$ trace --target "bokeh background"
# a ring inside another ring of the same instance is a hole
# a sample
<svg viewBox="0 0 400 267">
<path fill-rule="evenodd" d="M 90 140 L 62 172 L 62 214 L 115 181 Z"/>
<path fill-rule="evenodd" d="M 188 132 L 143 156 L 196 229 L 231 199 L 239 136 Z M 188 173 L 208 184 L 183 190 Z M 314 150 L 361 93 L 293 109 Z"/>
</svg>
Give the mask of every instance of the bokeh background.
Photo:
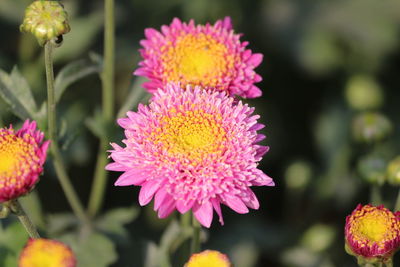
<svg viewBox="0 0 400 267">
<path fill-rule="evenodd" d="M 300 0 L 117 0 L 116 5 L 116 99 L 118 109 L 124 106 L 125 100 L 134 91 L 137 100 L 127 104 L 133 110 L 139 101 L 146 103 L 148 96 L 139 85 L 144 81 L 132 76 L 139 60 L 139 41 L 144 38 L 144 29 L 170 23 L 175 16 L 187 21 L 194 18 L 197 23 L 213 22 L 225 16 L 232 16 L 235 32 L 244 34 L 242 39 L 250 42 L 249 48 L 264 55 L 264 60 L 257 70 L 264 79 L 258 86 L 264 91 L 261 98 L 244 101 L 255 107 L 261 122 L 268 126 L 261 131 L 268 137 L 263 142 L 271 148 L 259 166 L 276 181 L 274 188 L 254 188 L 261 203 L 260 209 L 245 215 L 236 214 L 227 208 L 223 209 L 226 225 L 221 227 L 215 220 L 210 230 L 206 230 L 204 248 L 216 249 L 228 254 L 237 267 L 250 267 L 254 266 L 333 267 L 357 266 L 355 259 L 345 253 L 343 232 L 345 217 L 360 203 L 366 204 L 371 201 L 371 181 L 384 180 L 387 162 L 400 153 L 400 0 Z M 109 242 L 96 241 L 100 245 L 90 253 L 105 258 L 104 263 L 93 266 L 149 266 L 155 257 L 156 246 L 169 238 L 164 230 L 177 214 L 166 220 L 158 220 L 151 207 L 137 208 L 138 187 L 112 187 L 117 175 L 112 173 L 108 184 L 102 223 L 114 229 L 104 233 Z M 59 114 L 63 151 L 74 184 L 84 204 L 88 200 L 98 145 L 93 123 L 100 109 L 101 97 L 101 85 L 97 74 L 93 74 L 73 84 L 67 89 L 59 106 Z M 32 87 L 37 102 L 41 103 L 46 96 L 42 50 L 32 36 L 18 32 L 24 10 L 31 0 L 0 0 L 0 68 L 9 73 L 15 64 Z M 68 63 L 76 60 L 98 58 L 103 48 L 103 1 L 64 0 L 64 5 L 70 17 L 72 31 L 64 37 L 64 44 L 54 52 L 56 72 Z M 23 201 L 34 211 L 39 199 L 42 208 L 33 215 L 36 222 L 49 230 L 49 235 L 66 240 L 65 234 L 74 219 L 68 214 L 69 208 L 51 166 L 47 166 L 35 194 Z M 360 144 L 353 138 L 352 129 L 353 119 L 364 110 L 363 105 L 383 114 L 392 124 L 391 134 L 382 141 L 367 145 Z M 6 244 L 17 235 L 18 229 L 12 218 L 1 221 L 0 244 Z M 392 210 L 399 187 L 385 184 L 379 188 L 385 197 L 380 201 Z M 21 122 L 0 99 L 0 126 Z M 122 130 L 117 130 L 113 141 L 121 140 Z M 89 255 L 85 267 L 92 266 Z M 173 235 L 174 228 L 170 226 L 168 234 Z M 172 257 L 180 258 L 179 250 Z M 6 247 L 0 254 L 12 250 Z M 179 266 L 179 261 L 174 259 L 174 266 Z"/>
</svg>

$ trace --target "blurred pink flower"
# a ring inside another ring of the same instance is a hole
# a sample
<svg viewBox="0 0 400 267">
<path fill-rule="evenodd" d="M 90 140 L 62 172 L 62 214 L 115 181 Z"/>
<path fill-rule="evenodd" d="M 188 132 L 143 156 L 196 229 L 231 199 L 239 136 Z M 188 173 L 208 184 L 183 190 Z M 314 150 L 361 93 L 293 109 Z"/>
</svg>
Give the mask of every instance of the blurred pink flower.
<svg viewBox="0 0 400 267">
<path fill-rule="evenodd" d="M 32 121 L 26 120 L 21 129 L 15 132 L 12 127 L 0 129 L 0 202 L 5 202 L 25 194 L 31 190 L 37 182 L 43 169 L 42 167 L 45 161 L 47 149 L 49 145 L 49 141 L 43 142 L 44 134 L 38 130 L 36 130 L 36 122 Z"/>
<path fill-rule="evenodd" d="M 261 76 L 255 73 L 254 68 L 260 64 L 263 58 L 262 54 L 258 53 L 253 54 L 251 50 L 245 48 L 249 42 L 240 42 L 241 34 L 234 34 L 230 17 L 226 17 L 222 20 L 218 20 L 214 25 L 196 25 L 192 19 L 189 23 L 182 23 L 178 18 L 174 18 L 170 26 L 163 25 L 160 32 L 152 28 L 145 29 L 145 39 L 140 42 L 143 47 L 140 51 L 143 61 L 139 62 L 139 67 L 133 74 L 146 77 L 150 80 L 142 85 L 152 93 L 159 88 L 163 88 L 168 82 L 180 82 L 183 87 L 187 85 L 198 85 L 203 88 L 227 92 L 230 96 L 235 95 L 247 98 L 261 97 L 262 91 L 253 84 L 262 81 Z"/>
<path fill-rule="evenodd" d="M 169 84 L 156 92 L 149 106 L 139 105 L 138 112 L 127 112 L 127 118 L 118 119 L 119 125 L 125 129 L 124 148 L 112 143 L 111 157 L 115 162 L 108 164 L 107 170 L 124 172 L 114 184 L 121 186 L 136 185 L 141 187 L 139 198 L 140 205 L 147 205 L 154 196 L 155 202 L 154 207 L 160 218 L 167 217 L 175 208 L 181 213 L 185 213 L 192 209 L 194 215 L 202 225 L 209 227 L 212 221 L 214 208 L 219 216 L 219 221 L 223 224 L 220 202 L 239 213 L 248 213 L 248 208 L 259 209 L 259 203 L 250 186 L 274 186 L 273 180 L 256 167 L 269 148 L 256 144 L 266 137 L 256 132 L 265 126 L 257 123 L 258 115 L 252 115 L 254 109 L 241 102 L 234 103 L 234 99 L 227 96 L 225 92 L 211 92 L 198 87 L 187 86 L 185 90 L 175 84 Z"/>
</svg>

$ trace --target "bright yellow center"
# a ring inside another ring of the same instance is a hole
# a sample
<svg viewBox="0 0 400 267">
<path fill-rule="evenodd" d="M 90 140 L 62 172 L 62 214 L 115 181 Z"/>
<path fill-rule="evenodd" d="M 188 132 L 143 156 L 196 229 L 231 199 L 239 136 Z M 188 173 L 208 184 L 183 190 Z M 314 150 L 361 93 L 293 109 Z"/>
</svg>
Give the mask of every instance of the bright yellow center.
<svg viewBox="0 0 400 267">
<path fill-rule="evenodd" d="M 70 249 L 63 244 L 52 240 L 42 239 L 35 239 L 29 243 L 22 253 L 23 253 L 20 258 L 20 263 L 19 267 L 70 267 L 74 261 L 74 256 Z"/>
<path fill-rule="evenodd" d="M 230 267 L 231 265 L 227 257 L 223 254 L 217 251 L 216 251 L 207 250 L 203 252 L 198 254 L 193 254 L 190 259 L 188 263 L 184 266 L 187 267 Z"/>
<path fill-rule="evenodd" d="M 221 153 L 223 149 L 223 142 L 225 135 L 225 131 L 220 124 L 222 119 L 220 115 L 210 114 L 202 110 L 197 110 L 181 112 L 177 112 L 174 108 L 169 111 L 169 116 L 163 116 L 160 120 L 160 127 L 153 131 L 150 137 L 151 141 L 156 144 L 160 144 L 168 153 L 171 156 L 178 157 L 178 158 L 182 157 L 198 163 L 207 155 Z"/>
<path fill-rule="evenodd" d="M 25 160 L 28 158 L 35 157 L 35 152 L 34 147 L 23 139 L 11 134 L 0 137 L 0 177 L 11 176 L 18 167 L 24 167 Z"/>
<path fill-rule="evenodd" d="M 398 222 L 393 214 L 384 210 L 378 209 L 375 207 L 366 207 L 356 213 L 353 218 L 352 225 L 350 230 L 356 240 L 369 246 L 373 245 L 375 243 L 381 248 L 383 248 L 386 241 L 392 240 L 399 234 L 398 231 L 400 228 L 399 222 Z"/>
<path fill-rule="evenodd" d="M 211 36 L 203 33 L 197 34 L 185 34 L 178 37 L 175 44 L 168 43 L 161 48 L 162 53 L 161 57 L 163 62 L 164 72 L 164 82 L 180 82 L 184 85 L 199 85 L 207 87 L 215 87 L 221 85 L 221 79 L 230 75 L 229 70 L 233 71 L 235 60 L 235 56 L 230 53 L 225 45 L 221 43 Z"/>
</svg>

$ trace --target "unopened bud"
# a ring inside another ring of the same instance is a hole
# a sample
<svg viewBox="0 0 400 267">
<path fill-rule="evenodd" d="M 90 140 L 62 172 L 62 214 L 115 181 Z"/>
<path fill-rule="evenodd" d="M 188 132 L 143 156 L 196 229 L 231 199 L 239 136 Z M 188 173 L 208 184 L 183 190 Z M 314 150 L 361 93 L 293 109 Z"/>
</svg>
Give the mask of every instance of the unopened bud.
<svg viewBox="0 0 400 267">
<path fill-rule="evenodd" d="M 391 133 L 392 129 L 392 125 L 390 121 L 383 115 L 378 113 L 372 112 L 366 112 L 359 115 L 354 119 L 353 124 L 353 135 L 356 141 L 367 143 L 371 143 L 383 140 Z"/>
<path fill-rule="evenodd" d="M 382 90 L 375 80 L 368 76 L 358 75 L 351 77 L 347 84 L 345 93 L 346 99 L 351 108 L 362 111 L 367 110 L 379 108 L 383 102 L 383 94 Z"/>
<path fill-rule="evenodd" d="M 372 154 L 364 157 L 360 158 L 357 164 L 357 168 L 358 172 L 362 179 L 368 183 L 373 184 L 381 185 L 384 184 L 386 175 L 386 167 L 387 161 L 381 156 L 376 154 Z"/>
<path fill-rule="evenodd" d="M 58 40 L 62 40 L 62 35 L 67 33 L 71 30 L 68 21 L 68 17 L 67 13 L 64 9 L 63 5 L 57 1 L 34 1 L 25 11 L 25 15 L 24 20 L 20 27 L 21 32 L 32 33 L 36 37 L 40 45 L 42 46 L 49 41 L 53 41 L 57 44 Z"/>
<path fill-rule="evenodd" d="M 400 185 L 400 156 L 396 157 L 396 158 L 389 162 L 387 169 L 387 178 L 389 183 L 393 185 Z"/>
</svg>

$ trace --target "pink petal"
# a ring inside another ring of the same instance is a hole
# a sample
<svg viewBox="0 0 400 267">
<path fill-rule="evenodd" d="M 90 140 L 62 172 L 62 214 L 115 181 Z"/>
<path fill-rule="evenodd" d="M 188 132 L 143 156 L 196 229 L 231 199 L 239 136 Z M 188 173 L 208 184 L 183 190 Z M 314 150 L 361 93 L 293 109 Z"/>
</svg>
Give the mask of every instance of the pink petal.
<svg viewBox="0 0 400 267">
<path fill-rule="evenodd" d="M 121 175 L 115 183 L 114 185 L 117 186 L 123 186 L 136 185 L 140 185 L 145 181 L 147 177 L 145 173 L 141 170 L 133 169 L 128 171 L 127 171 Z"/>
<path fill-rule="evenodd" d="M 246 92 L 246 97 L 250 98 L 254 98 L 259 97 L 262 95 L 262 91 L 256 86 L 252 85 L 250 89 Z"/>
<path fill-rule="evenodd" d="M 249 188 L 247 192 L 248 196 L 246 199 L 243 199 L 244 203 L 248 206 L 247 207 L 254 209 L 259 209 L 259 202 L 256 196 L 252 190 L 250 189 Z"/>
<path fill-rule="evenodd" d="M 159 210 L 159 209 L 168 195 L 167 191 L 166 191 L 165 187 L 160 188 L 156 193 L 154 199 L 155 199 L 154 204 L 154 210 Z"/>
<path fill-rule="evenodd" d="M 161 182 L 158 178 L 158 180 L 155 180 L 147 181 L 142 187 L 139 194 L 139 204 L 142 206 L 147 205 L 151 200 L 155 193 L 159 188 Z"/>
<path fill-rule="evenodd" d="M 259 53 L 255 53 L 257 54 L 253 54 L 248 61 L 248 63 L 254 65 L 252 66 L 256 67 L 261 63 L 263 59 L 263 55 Z"/>
<path fill-rule="evenodd" d="M 250 212 L 246 206 L 240 198 L 233 195 L 228 194 L 224 194 L 225 198 L 226 205 L 230 207 L 230 208 L 238 213 L 242 214 Z"/>
<path fill-rule="evenodd" d="M 200 205 L 197 203 L 195 204 L 193 209 L 193 213 L 196 218 L 201 224 L 207 228 L 209 228 L 211 224 L 213 216 L 213 208 L 211 202 L 208 201 Z"/>
<path fill-rule="evenodd" d="M 220 201 L 215 198 L 213 199 L 211 199 L 211 204 L 212 202 L 213 207 L 218 215 L 219 217 L 219 222 L 222 224 L 220 225 L 224 225 L 224 223 L 221 209 L 220 205 Z"/>
<path fill-rule="evenodd" d="M 176 207 L 178 211 L 182 214 L 186 213 L 187 211 L 191 209 L 194 203 L 194 200 L 188 200 L 190 201 L 184 200 L 179 200 L 177 201 L 176 202 Z"/>
<path fill-rule="evenodd" d="M 174 212 L 175 206 L 175 202 L 173 198 L 171 197 L 167 197 L 164 201 L 164 202 L 160 207 L 158 211 L 158 214 L 159 218 L 166 218 L 173 210 Z"/>
</svg>

